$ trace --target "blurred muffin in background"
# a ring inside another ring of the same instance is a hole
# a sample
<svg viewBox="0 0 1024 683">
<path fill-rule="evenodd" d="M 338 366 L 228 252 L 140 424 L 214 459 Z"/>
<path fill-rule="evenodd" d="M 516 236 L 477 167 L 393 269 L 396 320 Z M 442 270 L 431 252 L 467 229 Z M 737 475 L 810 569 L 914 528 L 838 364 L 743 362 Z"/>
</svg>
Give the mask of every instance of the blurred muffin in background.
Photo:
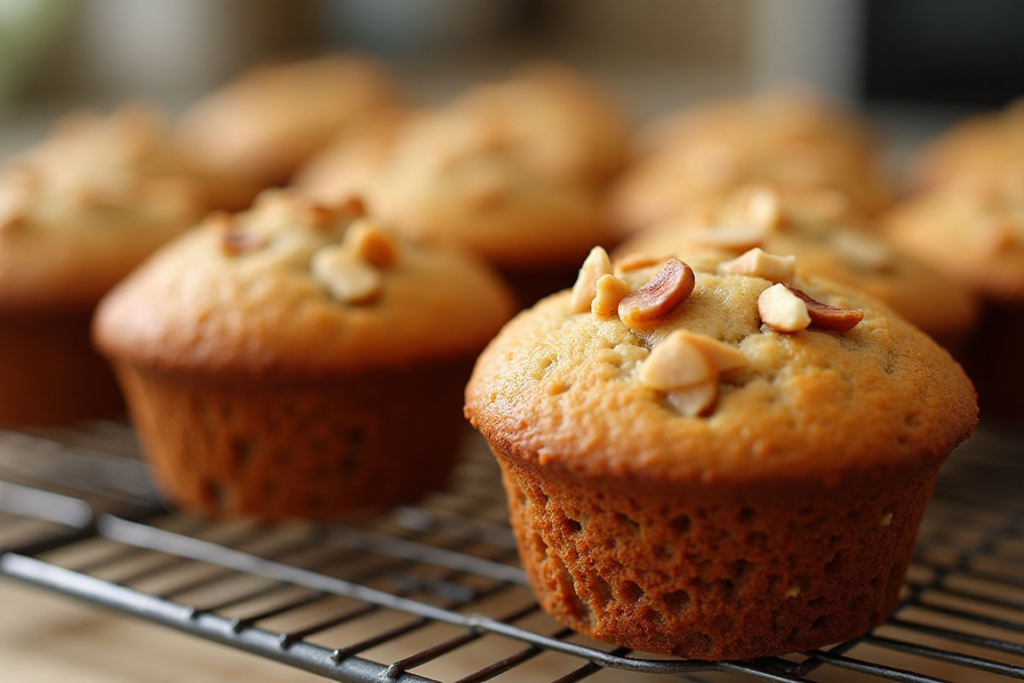
<svg viewBox="0 0 1024 683">
<path fill-rule="evenodd" d="M 1021 350 L 1024 333 L 1024 163 L 988 173 L 980 173 L 924 191 L 894 207 L 884 218 L 888 236 L 897 244 L 977 293 L 984 301 L 982 319 L 964 354 L 963 363 L 978 389 L 983 414 L 1009 418 L 1019 422 L 1024 416 L 1024 396 L 1018 388 L 1024 380 L 1024 355 Z"/>
<path fill-rule="evenodd" d="M 976 175 L 990 175 L 1010 166 L 1024 164 L 1024 97 L 1013 102 L 1003 110 L 970 116 L 951 126 L 925 145 L 912 161 L 909 171 L 909 183 L 913 189 L 923 189 L 953 181 L 967 179 Z"/>
<path fill-rule="evenodd" d="M 748 97 L 714 100 L 692 106 L 648 128 L 640 134 L 633 161 L 614 186 L 608 207 L 618 234 L 633 234 L 679 212 L 695 199 L 724 197 L 739 186 L 755 183 L 770 183 L 784 196 L 834 190 L 834 200 L 846 203 L 836 210 L 872 214 L 887 206 L 893 194 L 881 160 L 880 149 L 869 126 L 855 114 L 808 92 L 795 90 L 779 90 Z"/>
<path fill-rule="evenodd" d="M 295 187 L 314 199 L 335 202 L 358 196 L 366 200 L 371 210 L 403 233 L 418 239 L 457 245 L 478 253 L 495 265 L 510 280 L 524 305 L 574 282 L 579 264 L 594 244 L 608 245 L 611 236 L 601 211 L 600 192 L 622 163 L 627 139 L 625 117 L 613 98 L 598 85 L 568 67 L 550 63 L 528 65 L 509 80 L 476 85 L 442 106 L 406 112 L 394 110 L 361 122 L 302 167 L 295 176 Z"/>
<path fill-rule="evenodd" d="M 395 82 L 383 65 L 369 58 L 347 54 L 337 54 L 317 58 L 253 68 L 188 107 L 177 124 L 176 138 L 185 154 L 202 168 L 216 173 L 249 180 L 262 188 L 286 183 L 301 164 L 354 121 L 371 111 L 392 105 L 400 100 Z"/>
<path fill-rule="evenodd" d="M 0 174 L 0 424 L 38 424 L 117 414 L 122 408 L 120 396 L 107 365 L 93 350 L 89 338 L 89 323 L 96 303 L 109 289 L 155 249 L 195 221 L 208 207 L 205 186 L 177 165 L 158 111 L 142 105 L 124 105 L 109 116 L 80 112 L 59 119 L 48 138 L 13 159 Z"/>
<path fill-rule="evenodd" d="M 822 202 L 802 202 L 784 197 L 767 186 L 749 186 L 736 190 L 724 200 L 702 200 L 694 202 L 686 211 L 622 243 L 615 253 L 619 259 L 632 254 L 678 255 L 685 262 L 691 255 L 708 253 L 735 260 L 727 267 L 739 270 L 754 268 L 760 255 L 753 249 L 794 258 L 799 275 L 826 278 L 863 291 L 883 301 L 949 349 L 959 349 L 975 326 L 979 312 L 979 300 L 969 288 L 886 241 L 868 219 L 849 216 L 839 218 L 819 212 Z"/>
</svg>

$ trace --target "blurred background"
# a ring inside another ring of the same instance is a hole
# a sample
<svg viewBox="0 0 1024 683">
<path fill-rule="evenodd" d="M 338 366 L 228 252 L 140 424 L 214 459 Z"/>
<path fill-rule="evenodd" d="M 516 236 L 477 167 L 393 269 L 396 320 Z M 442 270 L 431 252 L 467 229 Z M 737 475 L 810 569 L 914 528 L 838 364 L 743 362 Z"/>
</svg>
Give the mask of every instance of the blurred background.
<svg viewBox="0 0 1024 683">
<path fill-rule="evenodd" d="M 443 98 L 474 81 L 500 77 L 524 59 L 544 57 L 566 61 L 617 89 L 640 120 L 700 97 L 760 88 L 782 80 L 801 80 L 833 96 L 883 114 L 914 107 L 951 116 L 970 109 L 1000 107 L 1024 90 L 1024 4 L 1016 0 L 748 0 L 323 0 L 0 0 L 0 119 L 10 140 L 13 125 L 31 126 L 52 111 L 71 105 L 107 106 L 127 98 L 146 98 L 177 109 L 251 65 L 339 50 L 359 50 L 386 60 L 414 94 L 426 99 Z"/>
</svg>

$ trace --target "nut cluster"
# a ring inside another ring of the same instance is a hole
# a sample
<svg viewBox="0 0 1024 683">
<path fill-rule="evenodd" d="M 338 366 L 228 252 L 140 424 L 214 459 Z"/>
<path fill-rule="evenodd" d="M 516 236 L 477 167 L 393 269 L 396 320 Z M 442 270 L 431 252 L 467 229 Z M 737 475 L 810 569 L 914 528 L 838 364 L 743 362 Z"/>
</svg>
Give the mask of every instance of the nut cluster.
<svg viewBox="0 0 1024 683">
<path fill-rule="evenodd" d="M 665 259 L 647 255 L 633 255 L 614 268 L 604 248 L 595 247 L 586 258 L 571 293 L 570 308 L 575 313 L 590 312 L 601 318 L 617 317 L 624 324 L 633 329 L 647 329 L 667 316 L 691 295 L 695 287 L 695 276 L 691 267 L 676 258 Z M 654 390 L 665 392 L 670 402 L 685 416 L 704 415 L 717 401 L 720 375 L 746 367 L 747 359 L 737 347 L 685 329 L 677 329 L 656 345 L 640 367 L 638 380 Z M 761 321 L 769 330 L 790 334 L 814 327 L 846 333 L 863 319 L 861 311 L 834 306 L 818 301 L 791 285 L 795 278 L 795 257 L 771 255 L 755 247 L 735 258 L 718 264 L 720 274 L 754 277 L 776 283 L 761 292 L 757 305 Z M 645 284 L 634 291 L 618 276 L 639 268 L 661 263 L 665 265 Z"/>
</svg>

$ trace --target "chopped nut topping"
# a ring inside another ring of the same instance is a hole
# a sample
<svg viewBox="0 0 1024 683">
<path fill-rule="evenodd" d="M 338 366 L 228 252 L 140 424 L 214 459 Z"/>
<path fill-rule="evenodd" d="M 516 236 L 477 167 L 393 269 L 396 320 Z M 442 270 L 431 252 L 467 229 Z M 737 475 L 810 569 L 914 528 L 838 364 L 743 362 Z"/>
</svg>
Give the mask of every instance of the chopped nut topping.
<svg viewBox="0 0 1024 683">
<path fill-rule="evenodd" d="M 784 284 L 778 283 L 764 290 L 758 298 L 758 312 L 763 323 L 775 331 L 786 333 L 798 332 L 807 328 L 811 322 L 806 303 Z"/>
<path fill-rule="evenodd" d="M 800 595 L 801 591 L 799 586 L 794 585 L 788 588 L 785 593 L 785 597 L 790 598 L 794 598 Z"/>
<path fill-rule="evenodd" d="M 339 246 L 331 245 L 317 250 L 313 255 L 311 265 L 313 277 L 326 287 L 336 299 L 345 303 L 354 304 L 367 303 L 376 297 L 382 287 L 382 279 L 380 274 L 375 268 L 360 260 Z"/>
<path fill-rule="evenodd" d="M 695 346 L 712 364 L 719 373 L 723 373 L 747 366 L 747 358 L 739 349 L 706 335 L 691 332 L 687 330 L 680 330 L 687 341 Z"/>
<path fill-rule="evenodd" d="M 675 330 L 653 349 L 640 368 L 638 379 L 643 384 L 657 390 L 671 391 L 709 382 L 717 382 L 718 372 L 713 362 L 692 339 L 692 334 L 685 330 Z"/>
<path fill-rule="evenodd" d="M 690 230 L 685 233 L 685 240 L 691 245 L 741 253 L 762 245 L 764 238 L 764 232 L 760 229 L 749 227 L 717 227 L 713 228 L 701 228 Z"/>
<path fill-rule="evenodd" d="M 655 265 L 668 260 L 672 256 L 664 255 L 658 255 L 647 253 L 637 253 L 627 255 L 618 260 L 614 265 L 614 274 L 618 276 L 641 268 Z"/>
<path fill-rule="evenodd" d="M 338 212 L 327 206 L 315 203 L 300 202 L 298 205 L 300 220 L 312 227 L 319 230 L 328 230 L 334 226 L 338 219 Z"/>
<path fill-rule="evenodd" d="M 880 526 L 885 527 L 889 527 L 893 519 L 893 513 L 889 512 L 883 515 L 880 521 Z"/>
<path fill-rule="evenodd" d="M 787 283 L 791 281 L 795 273 L 795 255 L 781 256 L 769 254 L 756 246 L 735 259 L 719 264 L 719 270 L 724 273 L 731 274 L 738 274 L 759 277 L 775 283 Z"/>
<path fill-rule="evenodd" d="M 664 316 L 689 297 L 695 286 L 695 277 L 692 269 L 677 258 L 672 258 L 665 265 L 647 284 L 623 298 L 618 307 L 619 318 L 629 327 L 638 327 Z"/>
<path fill-rule="evenodd" d="M 224 211 L 216 211 L 209 214 L 205 220 L 205 224 L 217 231 L 223 253 L 233 256 L 251 252 L 266 246 L 268 242 L 266 237 L 246 230 L 240 225 L 232 214 Z"/>
<path fill-rule="evenodd" d="M 667 393 L 667 398 L 672 406 L 681 414 L 688 417 L 693 417 L 703 414 L 716 403 L 718 391 L 718 383 L 713 381 L 681 389 L 671 391 Z"/>
<path fill-rule="evenodd" d="M 398 245 L 392 235 L 371 219 L 362 218 L 351 224 L 346 232 L 343 244 L 352 253 L 362 260 L 378 268 L 385 269 L 392 268 L 398 261 Z"/>
<path fill-rule="evenodd" d="M 599 317 L 606 318 L 617 315 L 619 302 L 632 291 L 629 285 L 612 274 L 605 274 L 600 277 L 596 284 L 596 293 L 591 305 L 591 311 Z"/>
<path fill-rule="evenodd" d="M 890 269 L 893 264 L 893 251 L 882 241 L 870 235 L 848 229 L 838 229 L 831 233 L 831 243 L 841 258 L 854 267 L 881 272 Z"/>
<path fill-rule="evenodd" d="M 603 275 L 612 274 L 611 262 L 606 251 L 598 245 L 590 251 L 581 268 L 577 280 L 572 289 L 570 306 L 572 311 L 576 313 L 583 313 L 591 310 L 592 303 L 596 295 L 596 283 Z"/>
<path fill-rule="evenodd" d="M 845 309 L 827 304 L 816 300 L 800 290 L 786 287 L 788 290 L 805 304 L 811 323 L 818 327 L 841 332 L 848 331 L 857 325 L 863 318 L 863 312 L 852 309 Z"/>
<path fill-rule="evenodd" d="M 762 230 L 771 230 L 780 226 L 783 219 L 783 214 L 779 198 L 776 192 L 763 188 L 756 188 L 747 199 L 747 217 L 752 227 Z"/>
</svg>

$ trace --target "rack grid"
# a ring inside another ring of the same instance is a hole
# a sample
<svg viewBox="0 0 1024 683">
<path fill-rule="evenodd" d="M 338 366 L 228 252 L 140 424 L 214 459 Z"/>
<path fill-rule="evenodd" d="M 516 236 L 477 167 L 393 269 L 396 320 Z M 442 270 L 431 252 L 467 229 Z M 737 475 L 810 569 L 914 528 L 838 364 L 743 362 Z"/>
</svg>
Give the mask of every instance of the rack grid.
<svg viewBox="0 0 1024 683">
<path fill-rule="evenodd" d="M 597 643 L 558 625 L 538 608 L 518 565 L 497 467 L 479 438 L 467 433 L 465 456 L 450 486 L 417 504 L 328 524 L 303 522 L 263 524 L 248 520 L 214 521 L 163 508 L 150 483 L 130 426 L 117 422 L 94 422 L 60 429 L 0 433 L 0 574 L 138 617 L 340 681 L 576 681 L 584 679 L 626 681 L 864 681 L 880 679 L 910 682 L 1024 680 L 1024 437 L 1010 429 L 985 426 L 956 452 L 944 469 L 922 527 L 900 605 L 888 621 L 854 641 L 791 656 L 728 662 L 683 661 Z"/>
</svg>

